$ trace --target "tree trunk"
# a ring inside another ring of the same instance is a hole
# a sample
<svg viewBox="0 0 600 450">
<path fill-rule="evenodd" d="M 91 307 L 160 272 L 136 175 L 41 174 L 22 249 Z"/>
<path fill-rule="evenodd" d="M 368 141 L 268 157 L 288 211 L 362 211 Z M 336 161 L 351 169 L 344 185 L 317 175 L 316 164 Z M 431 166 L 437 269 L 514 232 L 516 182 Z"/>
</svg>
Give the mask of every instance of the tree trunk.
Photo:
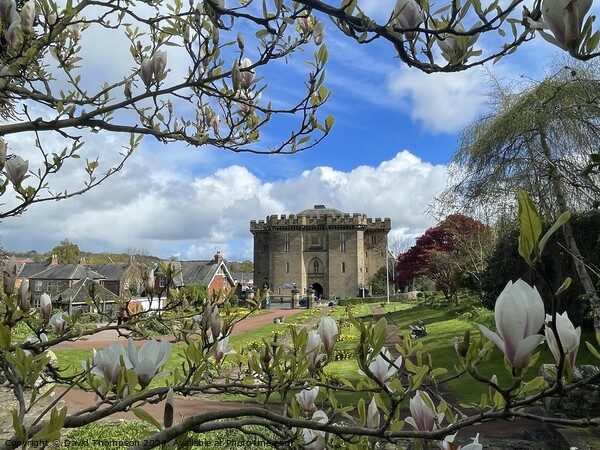
<svg viewBox="0 0 600 450">
<path fill-rule="evenodd" d="M 568 222 L 562 227 L 567 249 L 571 255 L 577 274 L 589 300 L 593 315 L 595 332 L 600 332 L 600 298 L 581 255 L 579 251 L 573 235 L 573 230 L 570 222 Z M 561 214 L 569 210 L 562 188 L 560 180 L 552 163 L 551 154 L 546 135 L 543 129 L 540 134 L 541 148 L 550 165 L 548 173 L 559 209 Z"/>
</svg>

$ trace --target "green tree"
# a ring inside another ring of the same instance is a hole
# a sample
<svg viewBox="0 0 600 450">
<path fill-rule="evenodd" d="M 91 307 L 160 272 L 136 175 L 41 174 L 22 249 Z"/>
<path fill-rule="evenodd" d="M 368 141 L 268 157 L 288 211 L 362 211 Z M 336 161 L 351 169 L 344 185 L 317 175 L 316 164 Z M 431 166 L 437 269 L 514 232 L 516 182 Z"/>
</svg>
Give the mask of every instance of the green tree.
<svg viewBox="0 0 600 450">
<path fill-rule="evenodd" d="M 55 246 L 50 253 L 50 258 L 56 256 L 59 263 L 62 264 L 78 264 L 80 261 L 80 250 L 78 245 L 65 238 L 61 241 L 59 245 Z"/>
<path fill-rule="evenodd" d="M 596 80 L 597 70 L 591 66 L 578 69 L 562 69 L 555 75 L 521 92 L 501 95 L 493 113 L 469 126 L 462 134 L 459 148 L 452 159 L 455 169 L 462 177 L 448 189 L 450 196 L 456 195 L 463 204 L 497 203 L 500 211 L 506 210 L 514 200 L 516 191 L 521 188 L 530 193 L 544 218 L 549 221 L 570 210 L 585 210 L 590 208 L 600 193 L 597 179 L 582 175 L 591 154 L 596 150 L 597 139 L 600 134 L 600 83 Z M 566 247 L 573 259 L 576 270 L 594 311 L 596 329 L 600 330 L 600 298 L 573 236 L 572 225 L 568 221 L 563 228 Z"/>
</svg>

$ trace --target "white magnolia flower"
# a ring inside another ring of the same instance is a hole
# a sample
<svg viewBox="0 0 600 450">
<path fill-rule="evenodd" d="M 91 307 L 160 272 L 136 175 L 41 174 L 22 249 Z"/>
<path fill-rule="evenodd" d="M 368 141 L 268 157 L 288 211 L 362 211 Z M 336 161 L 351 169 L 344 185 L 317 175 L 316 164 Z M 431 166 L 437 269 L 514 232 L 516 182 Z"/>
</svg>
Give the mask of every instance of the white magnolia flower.
<svg viewBox="0 0 600 450">
<path fill-rule="evenodd" d="M 302 432 L 304 443 L 305 443 L 304 448 L 307 450 L 325 450 L 327 447 L 327 443 L 328 437 L 325 432 L 316 430 L 307 429 L 303 429 Z M 329 420 L 325 412 L 318 410 L 313 415 L 311 420 L 316 421 L 319 423 L 327 424 Z"/>
<path fill-rule="evenodd" d="M 36 14 L 35 0 L 29 0 L 24 4 L 20 15 L 21 21 L 21 25 L 22 29 L 25 34 L 33 34 L 33 25 L 35 20 Z"/>
<path fill-rule="evenodd" d="M 415 0 L 397 0 L 393 13 L 393 18 L 392 23 L 400 29 L 406 29 L 417 28 L 425 19 L 425 15 L 423 11 Z M 416 36 L 416 32 L 406 32 L 405 35 L 408 39 L 412 39 Z"/>
<path fill-rule="evenodd" d="M 402 356 L 399 356 L 393 363 L 387 362 L 391 360 L 391 356 L 388 350 L 384 348 L 380 354 L 372 360 L 368 367 L 375 378 L 380 384 L 385 384 L 390 378 L 396 374 L 403 361 Z M 359 374 L 366 375 L 362 370 L 359 370 Z"/>
<path fill-rule="evenodd" d="M 133 339 L 128 338 L 128 357 L 132 364 L 135 372 L 138 376 L 138 381 L 143 388 L 149 384 L 155 376 L 167 374 L 164 372 L 159 372 L 160 368 L 169 360 L 172 351 L 170 343 L 164 340 L 160 341 L 153 339 L 147 342 L 138 350 Z"/>
<path fill-rule="evenodd" d="M 99 351 L 93 349 L 92 366 L 91 373 L 102 377 L 113 384 L 117 384 L 121 370 L 121 360 L 123 362 L 125 369 L 131 369 L 133 365 L 128 356 L 125 347 L 120 343 L 114 343 L 109 346 Z M 83 362 L 84 369 L 88 369 Z"/>
<path fill-rule="evenodd" d="M 411 416 L 404 420 L 419 431 L 432 431 L 436 430 L 444 417 L 444 413 L 437 414 L 434 408 L 432 400 L 426 392 L 417 390 L 414 397 L 410 400 L 409 404 Z"/>
<path fill-rule="evenodd" d="M 366 424 L 367 428 L 373 428 L 375 429 L 380 427 L 380 415 L 374 396 L 370 403 L 367 411 Z"/>
<path fill-rule="evenodd" d="M 504 354 L 509 363 L 515 368 L 523 368 L 527 366 L 535 348 L 543 341 L 544 337 L 538 333 L 543 325 L 545 316 L 544 305 L 540 295 L 535 287 L 532 287 L 519 278 L 515 283 L 509 282 L 496 301 L 495 310 L 495 321 L 498 335 L 482 325 L 478 325 L 480 329 L 487 338 L 492 340 Z"/>
<path fill-rule="evenodd" d="M 3 286 L 5 294 L 10 295 L 14 293 L 16 283 L 17 271 L 17 265 L 15 257 L 11 257 L 5 265 L 3 272 Z"/>
<path fill-rule="evenodd" d="M 310 389 L 305 389 L 295 395 L 295 397 L 299 404 L 305 411 L 309 411 L 315 408 L 315 401 L 317 397 L 319 392 L 319 386 L 315 386 Z"/>
<path fill-rule="evenodd" d="M 68 317 L 68 313 L 61 311 L 56 313 L 50 318 L 49 323 L 53 330 L 57 335 L 61 335 L 65 333 L 68 328 L 68 324 L 64 317 Z"/>
<path fill-rule="evenodd" d="M 226 337 L 219 339 L 216 346 L 214 355 L 216 360 L 219 361 L 225 356 L 228 354 L 234 353 L 236 352 L 232 349 L 227 347 L 228 346 L 229 336 L 226 336 Z"/>
<path fill-rule="evenodd" d="M 28 160 L 24 160 L 19 155 L 8 160 L 5 165 L 5 174 L 7 179 L 16 187 L 20 187 L 23 181 L 27 178 L 28 166 Z"/>
<path fill-rule="evenodd" d="M 556 326 L 565 356 L 569 363 L 571 368 L 575 367 L 576 358 L 579 346 L 581 335 L 581 327 L 575 328 L 568 316 L 567 312 L 556 315 Z M 553 318 L 549 315 L 546 315 L 546 321 L 545 334 L 548 345 L 558 365 L 560 359 L 560 352 L 557 340 L 549 324 Z"/>
<path fill-rule="evenodd" d="M 45 324 L 49 322 L 52 309 L 51 299 L 49 295 L 47 293 L 43 293 L 40 298 L 40 313 Z"/>
<path fill-rule="evenodd" d="M 335 344 L 339 333 L 337 323 L 332 317 L 326 316 L 321 319 L 317 331 L 322 341 L 325 351 L 328 353 L 333 350 Z"/>
</svg>

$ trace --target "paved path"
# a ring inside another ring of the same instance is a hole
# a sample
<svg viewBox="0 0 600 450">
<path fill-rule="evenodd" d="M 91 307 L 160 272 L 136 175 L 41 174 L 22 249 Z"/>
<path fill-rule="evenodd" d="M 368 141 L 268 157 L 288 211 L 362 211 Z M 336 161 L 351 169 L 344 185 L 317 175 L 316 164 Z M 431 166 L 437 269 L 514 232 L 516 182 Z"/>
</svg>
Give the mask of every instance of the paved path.
<svg viewBox="0 0 600 450">
<path fill-rule="evenodd" d="M 183 415 L 187 417 L 206 412 L 238 408 L 244 403 L 236 402 L 225 402 L 213 400 L 214 396 L 200 396 L 190 397 L 176 397 L 176 417 Z M 272 324 L 274 318 L 282 316 L 286 318 L 304 311 L 303 309 L 274 308 L 263 310 L 263 314 L 249 317 L 236 324 L 231 335 L 235 335 L 245 332 L 250 331 L 268 324 Z M 94 348 L 101 349 L 115 342 L 121 342 L 126 344 L 126 337 L 118 335 L 115 330 L 101 331 L 85 340 L 79 340 L 71 342 L 64 342 L 56 346 L 55 350 L 90 349 Z M 68 408 L 70 414 L 95 404 L 97 399 L 93 393 L 72 389 L 62 399 Z M 163 410 L 163 404 L 145 404 L 142 408 L 158 419 L 162 418 Z M 110 418 L 125 419 L 136 419 L 135 415 L 131 412 L 113 414 Z M 55 387 L 55 397 L 62 396 L 66 389 L 62 387 Z"/>
</svg>

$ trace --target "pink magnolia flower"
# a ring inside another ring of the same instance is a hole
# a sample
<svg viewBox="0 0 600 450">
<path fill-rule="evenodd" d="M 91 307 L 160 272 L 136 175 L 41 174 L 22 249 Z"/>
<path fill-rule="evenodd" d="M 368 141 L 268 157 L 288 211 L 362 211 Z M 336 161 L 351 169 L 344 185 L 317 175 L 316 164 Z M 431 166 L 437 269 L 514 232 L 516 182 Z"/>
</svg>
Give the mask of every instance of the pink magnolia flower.
<svg viewBox="0 0 600 450">
<path fill-rule="evenodd" d="M 11 257 L 5 265 L 3 272 L 3 288 L 5 294 L 10 295 L 14 292 L 16 283 L 17 271 L 17 265 L 15 257 Z"/>
<path fill-rule="evenodd" d="M 316 430 L 306 429 L 302 429 L 303 440 L 305 444 L 303 449 L 310 450 L 323 450 L 327 449 L 327 443 L 328 437 L 325 432 Z M 318 410 L 313 415 L 311 420 L 316 421 L 319 423 L 326 424 L 329 420 L 325 412 Z"/>
<path fill-rule="evenodd" d="M 463 447 L 453 443 L 457 434 L 457 433 L 454 434 L 445 437 L 444 441 L 437 443 L 438 447 L 442 450 L 482 450 L 483 448 L 482 444 L 479 443 L 479 435 L 478 433 L 474 439 L 473 437 L 473 443 L 467 445 Z"/>
<path fill-rule="evenodd" d="M 575 363 L 581 336 L 581 327 L 575 328 L 568 316 L 567 311 L 562 314 L 556 314 L 556 326 L 561 343 L 566 357 L 572 369 L 575 365 Z M 549 324 L 553 318 L 549 315 L 546 315 L 546 321 L 545 334 L 548 345 L 554 357 L 557 364 L 560 362 L 560 352 L 557 340 Z"/>
<path fill-rule="evenodd" d="M 535 348 L 544 340 L 544 336 L 538 333 L 543 325 L 545 316 L 544 305 L 540 295 L 535 287 L 532 287 L 519 278 L 514 284 L 510 281 L 499 296 L 495 306 L 495 321 L 498 335 L 482 325 L 478 325 L 482 333 L 497 345 L 513 368 L 522 368 L 526 367 Z"/>
</svg>

